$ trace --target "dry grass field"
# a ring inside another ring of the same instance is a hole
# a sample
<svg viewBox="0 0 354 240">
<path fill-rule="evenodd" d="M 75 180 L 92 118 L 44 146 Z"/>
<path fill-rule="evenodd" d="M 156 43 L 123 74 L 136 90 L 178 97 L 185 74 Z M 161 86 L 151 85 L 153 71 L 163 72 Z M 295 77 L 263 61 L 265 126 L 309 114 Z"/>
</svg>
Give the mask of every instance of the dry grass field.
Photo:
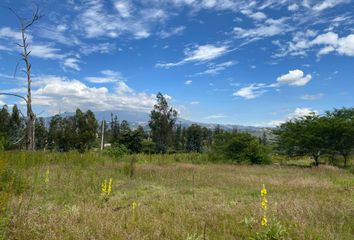
<svg viewBox="0 0 354 240">
<path fill-rule="evenodd" d="M 162 156 L 139 156 L 131 178 L 131 166 L 127 159 L 116 160 L 96 153 L 78 154 L 42 153 L 9 152 L 0 154 L 2 172 L 1 181 L 1 199 L 2 203 L 1 230 L 3 239 L 79 239 L 183 239 L 248 239 L 263 229 L 261 225 L 260 189 L 264 183 L 268 191 L 268 223 L 279 222 L 287 229 L 289 239 L 354 239 L 354 175 L 347 170 L 324 165 L 317 167 L 304 167 L 273 165 L 264 166 L 200 163 L 202 157 L 196 155 L 191 158 L 201 158 L 196 164 L 184 155 L 166 157 L 166 162 Z M 112 189 L 105 201 L 101 194 L 102 181 L 112 179 Z"/>
</svg>

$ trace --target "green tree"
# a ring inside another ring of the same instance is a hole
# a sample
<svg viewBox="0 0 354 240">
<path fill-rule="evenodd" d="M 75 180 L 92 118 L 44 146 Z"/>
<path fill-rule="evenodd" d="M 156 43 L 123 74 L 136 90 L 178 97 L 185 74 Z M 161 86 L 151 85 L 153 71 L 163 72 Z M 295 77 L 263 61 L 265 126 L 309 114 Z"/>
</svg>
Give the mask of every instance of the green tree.
<svg viewBox="0 0 354 240">
<path fill-rule="evenodd" d="M 202 128 L 198 125 L 197 124 L 193 124 L 187 128 L 186 135 L 186 150 L 189 152 L 201 152 L 203 148 L 203 132 Z"/>
<path fill-rule="evenodd" d="M 171 146 L 173 128 L 177 117 L 177 111 L 172 108 L 170 108 L 166 99 L 161 93 L 157 93 L 157 104 L 154 105 L 154 109 L 151 111 L 149 125 L 151 132 L 152 140 L 156 143 L 157 152 L 162 153 L 166 153 L 169 146 Z"/>
<path fill-rule="evenodd" d="M 332 162 L 334 162 L 334 158 L 337 153 L 343 156 L 344 160 L 344 166 L 347 166 L 348 159 L 354 147 L 354 108 L 349 109 L 345 108 L 340 109 L 335 109 L 332 111 L 327 111 L 326 114 L 323 118 L 325 129 L 324 131 L 325 135 L 326 147 L 330 153 L 332 157 Z"/>
<path fill-rule="evenodd" d="M 325 123 L 321 117 L 320 117 L 313 114 L 308 116 L 289 121 L 279 126 L 274 132 L 279 150 L 291 156 L 294 155 L 309 155 L 313 157 L 316 166 L 320 165 L 319 164 L 319 159 L 322 154 L 326 151 L 326 146 L 325 133 L 324 129 Z"/>
<path fill-rule="evenodd" d="M 37 118 L 37 120 L 35 124 L 35 131 L 36 139 L 35 145 L 36 143 L 36 149 L 44 149 L 46 146 L 48 138 L 48 132 L 45 125 L 45 120 L 42 118 Z"/>
<path fill-rule="evenodd" d="M 7 105 L 4 105 L 1 110 L 0 113 L 0 150 L 3 150 L 8 148 L 9 142 L 9 129 L 10 115 Z"/>
<path fill-rule="evenodd" d="M 120 123 L 119 123 L 117 115 L 116 114 L 113 118 L 113 114 L 111 114 L 111 122 L 110 124 L 111 138 L 110 142 L 114 144 L 115 143 L 119 143 L 120 133 Z"/>
<path fill-rule="evenodd" d="M 80 151 L 84 151 L 93 147 L 96 141 L 97 135 L 98 124 L 94 114 L 92 111 L 88 110 L 84 113 L 79 109 L 77 109 L 76 112 L 75 116 L 77 132 L 78 137 L 78 141 L 76 145 L 78 150 Z"/>
<path fill-rule="evenodd" d="M 173 136 L 173 146 L 176 151 L 181 151 L 182 149 L 182 145 L 181 141 L 182 135 L 182 125 L 180 124 L 176 126 Z"/>
<path fill-rule="evenodd" d="M 10 143 L 12 148 L 21 148 L 24 142 L 25 136 L 25 131 L 24 120 L 20 115 L 20 111 L 17 106 L 16 103 L 13 107 L 11 116 L 9 122 L 8 129 L 9 127 L 9 137 Z"/>
</svg>

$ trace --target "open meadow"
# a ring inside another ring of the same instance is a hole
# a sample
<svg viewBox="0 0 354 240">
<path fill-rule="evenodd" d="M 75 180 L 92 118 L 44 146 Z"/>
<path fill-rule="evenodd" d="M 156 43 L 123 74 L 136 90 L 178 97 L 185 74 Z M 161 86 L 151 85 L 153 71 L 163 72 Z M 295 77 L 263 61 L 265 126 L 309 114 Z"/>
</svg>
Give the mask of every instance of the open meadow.
<svg viewBox="0 0 354 240">
<path fill-rule="evenodd" d="M 205 162 L 208 156 L 201 154 L 149 155 L 134 155 L 115 160 L 108 156 L 92 152 L 81 154 L 73 152 L 65 153 L 55 153 L 1 152 L 0 156 L 1 166 L 1 230 L 3 239 L 161 239 L 249 239 L 264 228 L 260 222 L 262 215 L 260 191 L 264 183 L 268 192 L 267 197 L 268 201 L 267 216 L 269 226 L 278 222 L 288 232 L 287 239 L 354 239 L 354 176 L 350 171 L 331 166 L 322 165 L 318 167 L 285 165 L 277 163 L 270 165 L 241 165 Z M 107 186 L 112 178 L 111 188 Z M 137 163 L 131 163 L 133 158 Z M 103 194 L 102 187 L 106 190 Z M 102 186 L 106 180 L 106 186 Z"/>
</svg>

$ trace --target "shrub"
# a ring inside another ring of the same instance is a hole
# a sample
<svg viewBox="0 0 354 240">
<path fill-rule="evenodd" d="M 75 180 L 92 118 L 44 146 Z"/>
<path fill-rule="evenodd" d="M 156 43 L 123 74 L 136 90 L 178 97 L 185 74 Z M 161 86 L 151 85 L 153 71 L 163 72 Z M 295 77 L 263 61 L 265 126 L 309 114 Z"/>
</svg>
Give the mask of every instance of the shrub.
<svg viewBox="0 0 354 240">
<path fill-rule="evenodd" d="M 218 134 L 215 138 L 215 141 L 213 145 L 211 154 L 211 158 L 215 160 L 226 160 L 239 163 L 244 162 L 248 162 L 254 164 L 263 164 L 270 163 L 269 153 L 266 147 L 260 144 L 257 138 L 248 133 L 226 132 Z"/>
<path fill-rule="evenodd" d="M 116 145 L 111 148 L 106 150 L 106 153 L 112 157 L 115 158 L 119 158 L 125 155 L 130 153 L 130 152 L 125 145 Z"/>
</svg>

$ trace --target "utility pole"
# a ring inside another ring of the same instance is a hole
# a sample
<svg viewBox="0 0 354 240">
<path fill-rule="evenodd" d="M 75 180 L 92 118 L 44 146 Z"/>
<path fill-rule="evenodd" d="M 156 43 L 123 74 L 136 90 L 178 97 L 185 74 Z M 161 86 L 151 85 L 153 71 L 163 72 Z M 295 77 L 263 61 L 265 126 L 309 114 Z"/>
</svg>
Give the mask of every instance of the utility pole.
<svg viewBox="0 0 354 240">
<path fill-rule="evenodd" d="M 102 120 L 102 126 L 101 141 L 101 151 L 103 151 L 104 145 L 104 138 L 105 126 L 105 122 L 106 121 Z"/>
</svg>

